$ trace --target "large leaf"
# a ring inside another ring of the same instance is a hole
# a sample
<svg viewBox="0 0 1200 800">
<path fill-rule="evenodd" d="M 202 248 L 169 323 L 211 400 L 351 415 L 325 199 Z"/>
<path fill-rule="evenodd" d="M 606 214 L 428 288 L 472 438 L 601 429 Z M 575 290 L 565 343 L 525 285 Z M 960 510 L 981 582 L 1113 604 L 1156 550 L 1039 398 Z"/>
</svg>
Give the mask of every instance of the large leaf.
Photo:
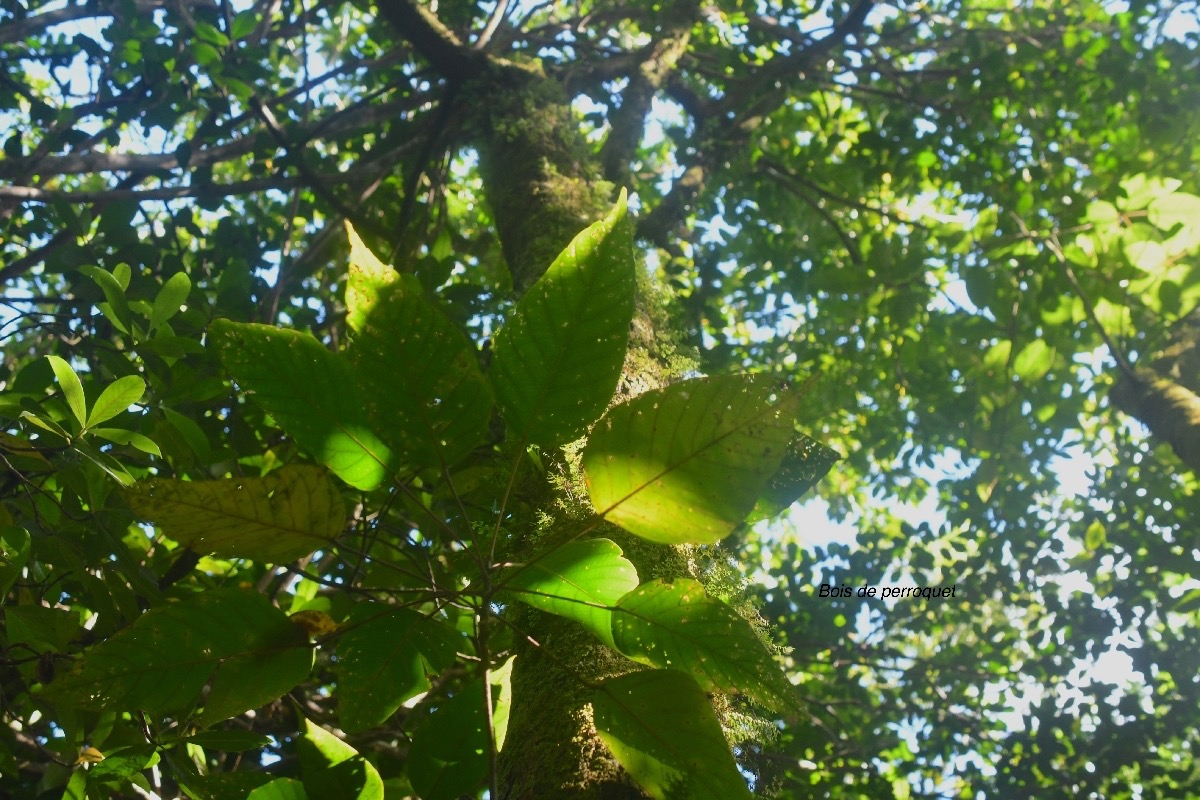
<svg viewBox="0 0 1200 800">
<path fill-rule="evenodd" d="M 380 288 L 369 304 L 363 301 L 358 310 L 364 313 L 348 354 L 365 398 L 368 414 L 381 434 L 409 462 L 420 467 L 450 465 L 485 441 L 492 408 L 491 388 L 479 367 L 477 353 L 460 329 L 428 298 L 416 276 L 402 275 Z"/>
<path fill-rule="evenodd" d="M 551 447 L 578 438 L 603 411 L 613 395 L 624 361 L 636 287 L 631 235 L 624 192 L 609 215 L 578 235 L 520 301 L 514 313 L 496 337 L 491 375 L 499 404 L 512 439 Z"/>
<path fill-rule="evenodd" d="M 637 535 L 660 543 L 714 543 L 728 534 L 749 515 L 780 466 L 794 435 L 795 409 L 799 395 L 788 389 L 779 389 L 768 376 L 728 376 L 690 380 L 647 393 L 611 409 L 592 431 L 582 459 L 591 501 L 599 513 Z"/>
<path fill-rule="evenodd" d="M 706 690 L 745 694 L 766 707 L 779 710 L 785 707 L 799 708 L 794 688 L 746 619 L 726 604 L 707 595 L 702 584 L 689 578 L 672 581 L 653 581 L 637 588 L 621 599 L 613 613 L 613 636 L 617 649 L 633 660 L 655 667 L 685 670 Z"/>
<path fill-rule="evenodd" d="M 204 686 L 211 684 L 200 722 L 213 723 L 267 703 L 293 688 L 308 676 L 313 654 L 306 635 L 259 593 L 237 589 L 210 589 L 184 601 L 147 612 L 128 627 L 88 651 L 72 670 L 47 687 L 51 696 L 89 710 L 112 711 L 139 709 L 154 714 L 185 711 L 197 704 Z"/>
<path fill-rule="evenodd" d="M 372 763 L 362 756 L 352 747 L 310 720 L 305 720 L 305 736 L 298 741 L 299 759 L 304 786 L 308 796 L 325 800 L 384 800 L 384 788 L 382 778 Z"/>
<path fill-rule="evenodd" d="M 408 756 L 408 774 L 413 788 L 423 800 L 456 800 L 465 795 L 473 797 L 485 778 L 489 764 L 487 725 L 482 681 L 477 679 L 467 683 L 452 697 L 444 701 L 413 734 Z"/>
<path fill-rule="evenodd" d="M 338 691 L 339 717 L 342 727 L 350 731 L 359 731 L 378 725 L 392 715 L 405 701 L 430 688 L 429 677 L 440 673 L 455 662 L 463 637 L 451 628 L 410 609 L 392 608 L 382 604 L 367 603 L 357 606 L 345 626 L 345 631 L 338 641 Z"/>
<path fill-rule="evenodd" d="M 264 477 L 205 481 L 182 481 L 164 478 L 145 481 L 125 491 L 126 501 L 137 515 L 159 526 L 168 537 L 201 553 L 211 553 L 226 557 L 243 557 L 273 563 L 287 563 L 331 544 L 343 531 L 346 513 L 339 493 L 322 468 L 309 465 L 288 465 Z"/>
<path fill-rule="evenodd" d="M 737 767 L 712 708 L 702 689 L 687 674 L 673 670 L 647 670 L 605 680 L 596 690 L 593 697 L 594 721 L 600 736 L 619 762 L 648 794 L 657 800 L 749 800 L 751 795 Z"/>
<path fill-rule="evenodd" d="M 580 622 L 608 646 L 614 646 L 611 609 L 621 597 L 638 585 L 638 576 L 634 565 L 624 558 L 620 547 L 608 539 L 592 539 L 569 543 L 528 564 L 504 580 L 505 587 L 519 596 L 528 605 Z"/>
<path fill-rule="evenodd" d="M 364 490 L 376 488 L 390 472 L 391 452 L 368 428 L 366 412 L 347 362 L 321 344 L 310 334 L 263 325 L 216 320 L 208 332 L 226 368 L 242 388 L 254 394 L 254 399 L 305 449 L 351 486 Z"/>
</svg>

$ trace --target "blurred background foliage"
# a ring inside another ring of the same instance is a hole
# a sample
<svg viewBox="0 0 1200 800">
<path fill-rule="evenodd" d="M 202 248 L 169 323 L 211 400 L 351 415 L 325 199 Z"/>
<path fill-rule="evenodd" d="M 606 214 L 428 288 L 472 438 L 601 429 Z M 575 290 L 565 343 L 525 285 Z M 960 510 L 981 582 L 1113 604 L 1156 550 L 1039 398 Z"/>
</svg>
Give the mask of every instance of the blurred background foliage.
<svg viewBox="0 0 1200 800">
<path fill-rule="evenodd" d="M 110 499 L 115 473 L 201 478 L 266 472 L 294 453 L 253 406 L 238 403 L 201 341 L 215 317 L 293 326 L 334 344 L 345 338 L 346 219 L 376 251 L 417 277 L 481 346 L 509 305 L 512 287 L 476 152 L 479 97 L 464 89 L 437 42 L 528 66 L 567 100 L 597 178 L 631 189 L 647 268 L 671 294 L 673 326 L 709 374 L 764 370 L 798 382 L 818 373 L 805 408 L 807 429 L 846 455 L 807 507 L 724 543 L 719 554 L 748 576 L 814 717 L 738 754 L 762 793 L 791 797 L 1179 798 L 1199 793 L 1200 667 L 1196 470 L 1200 467 L 1200 189 L 1196 171 L 1200 65 L 1195 2 L 779 2 L 441 2 L 426 7 L 445 27 L 405 25 L 417 6 L 322 0 L 16 0 L 0 7 L 0 227 L 3 453 L 4 727 L 0 732 L 0 789 L 63 786 L 38 751 L 69 748 L 48 720 L 29 716 L 26 689 L 87 645 L 121 628 L 170 585 L 171 553 L 142 536 Z M 139 413 L 125 412 L 92 454 L 27 451 L 22 411 L 64 417 L 49 354 L 72 361 L 92 399 L 118 378 L 139 374 L 149 385 Z M 185 580 L 255 584 L 302 609 L 321 586 L 248 563 L 205 558 Z M 816 585 L 958 585 L 955 601 L 816 599 Z M 326 580 L 377 582 L 382 576 L 329 558 L 307 569 Z M 158 300 L 178 273 L 189 277 L 178 314 Z M 387 776 L 394 753 L 357 739 Z M 323 703 L 319 672 L 308 687 L 315 708 Z"/>
</svg>

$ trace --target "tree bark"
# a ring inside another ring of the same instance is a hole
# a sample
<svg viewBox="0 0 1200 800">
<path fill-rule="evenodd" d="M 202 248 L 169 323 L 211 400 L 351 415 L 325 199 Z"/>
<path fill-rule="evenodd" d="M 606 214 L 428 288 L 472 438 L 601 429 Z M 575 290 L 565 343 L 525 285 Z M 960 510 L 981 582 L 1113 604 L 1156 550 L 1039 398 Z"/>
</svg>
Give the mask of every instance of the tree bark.
<svg viewBox="0 0 1200 800">
<path fill-rule="evenodd" d="M 1150 367 L 1136 366 L 1118 380 L 1110 394 L 1110 399 L 1116 407 L 1141 421 L 1156 438 L 1168 444 L 1184 464 L 1200 476 L 1200 360 L 1200 312 L 1195 312 L 1180 322 L 1174 331 L 1169 345 L 1151 358 Z"/>
</svg>

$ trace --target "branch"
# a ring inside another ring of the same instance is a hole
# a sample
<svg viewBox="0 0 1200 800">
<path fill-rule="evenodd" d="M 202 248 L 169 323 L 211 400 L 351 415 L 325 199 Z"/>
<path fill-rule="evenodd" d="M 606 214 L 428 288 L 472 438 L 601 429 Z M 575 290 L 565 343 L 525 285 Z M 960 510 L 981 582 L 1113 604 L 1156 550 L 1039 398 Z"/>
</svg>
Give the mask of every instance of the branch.
<svg viewBox="0 0 1200 800">
<path fill-rule="evenodd" d="M 686 51 L 690 38 L 691 18 L 681 16 L 673 30 L 667 32 L 665 37 L 657 41 L 646 59 L 630 72 L 628 84 L 622 93 L 620 106 L 610 114 L 610 132 L 600 152 L 602 168 L 607 179 L 618 185 L 629 185 L 630 163 L 644 133 L 645 121 L 655 95 L 673 72 L 679 59 Z"/>
<path fill-rule="evenodd" d="M 468 80 L 478 75 L 486 61 L 484 54 L 466 47 L 457 38 L 437 17 L 433 12 L 413 0 L 376 0 L 375 4 L 378 14 L 390 24 L 397 33 L 411 43 L 418 53 L 426 59 L 436 71 L 449 80 L 459 82 Z"/>
<path fill-rule="evenodd" d="M 55 25 L 92 18 L 118 16 L 118 10 L 113 3 L 103 5 L 89 2 L 48 11 L 20 20 L 7 22 L 0 26 L 0 45 L 16 42 L 43 31 Z M 134 6 L 138 16 L 147 15 L 155 9 L 166 7 L 166 0 L 136 0 Z M 192 7 L 215 8 L 217 4 L 212 0 L 193 0 L 186 5 Z"/>
<path fill-rule="evenodd" d="M 0 180 L 11 180 L 30 171 L 43 177 L 52 176 L 114 172 L 143 172 L 168 171 L 181 167 L 174 153 L 152 154 L 140 154 L 109 152 L 94 152 L 83 154 L 44 157 L 37 160 L 32 158 L 0 159 Z M 362 106 L 352 112 L 337 112 L 338 119 L 335 123 L 324 120 L 298 127 L 293 138 L 297 141 L 308 141 L 318 129 L 324 135 L 334 135 L 362 128 L 376 128 L 379 123 L 395 118 L 418 102 L 410 98 L 374 106 Z M 189 163 L 190 167 L 209 165 L 231 160 L 251 152 L 256 146 L 254 135 L 248 134 L 227 143 L 193 151 Z"/>
</svg>

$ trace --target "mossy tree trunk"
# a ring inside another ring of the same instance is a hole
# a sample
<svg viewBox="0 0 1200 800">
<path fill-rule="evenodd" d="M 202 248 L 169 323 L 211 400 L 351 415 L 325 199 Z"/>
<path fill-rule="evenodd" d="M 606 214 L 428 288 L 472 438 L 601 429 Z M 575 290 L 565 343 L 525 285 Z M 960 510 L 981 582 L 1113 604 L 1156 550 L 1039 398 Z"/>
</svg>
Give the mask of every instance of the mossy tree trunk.
<svg viewBox="0 0 1200 800">
<path fill-rule="evenodd" d="M 477 150 L 485 192 L 517 298 L 531 286 L 577 233 L 608 212 L 619 188 L 604 179 L 605 157 L 595 154 L 583 139 L 563 85 L 543 75 L 537 65 L 505 62 L 462 47 L 423 7 L 402 3 L 379 10 L 434 64 L 454 87 L 453 97 L 467 117 L 468 140 Z M 497 765 L 498 796 L 504 800 L 546 800 L 553 798 L 632 800 L 645 796 L 617 764 L 592 725 L 589 691 L 597 682 L 641 667 L 599 643 L 577 623 L 522 607 L 508 610 L 517 640 L 512 680 L 513 698 L 505 744 Z M 677 356 L 653 287 L 641 277 L 624 373 L 618 386 L 617 397 L 634 395 L 679 376 L 686 361 Z M 563 481 L 550 481 L 534 500 L 541 519 L 554 518 L 552 532 L 516 531 L 517 549 L 532 550 L 541 536 L 572 535 L 591 521 L 585 493 L 567 488 L 577 476 L 569 453 L 546 454 Z M 644 580 L 690 574 L 689 550 L 650 544 L 636 539 L 605 523 L 588 533 L 617 540 Z M 679 47 L 662 48 L 671 59 L 678 56 Z M 632 105 L 625 113 L 640 130 Z M 643 97 L 647 108 L 652 91 Z"/>
</svg>

